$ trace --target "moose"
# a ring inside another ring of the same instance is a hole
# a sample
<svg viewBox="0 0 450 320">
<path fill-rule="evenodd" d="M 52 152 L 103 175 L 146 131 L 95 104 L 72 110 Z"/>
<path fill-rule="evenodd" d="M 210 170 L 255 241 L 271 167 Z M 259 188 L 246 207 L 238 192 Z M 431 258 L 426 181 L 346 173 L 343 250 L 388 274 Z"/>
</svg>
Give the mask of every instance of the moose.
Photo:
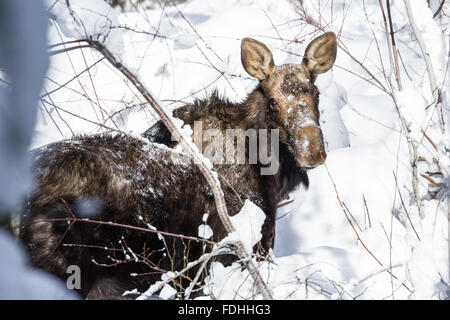
<svg viewBox="0 0 450 320">
<path fill-rule="evenodd" d="M 124 291 L 136 288 L 141 291 L 147 289 L 164 270 L 180 270 L 189 262 L 197 259 L 211 247 L 201 242 L 147 232 L 143 229 L 153 228 L 171 234 L 198 237 L 198 226 L 205 222 L 214 231 L 210 241 L 219 241 L 227 235 L 216 211 L 213 193 L 199 169 L 174 148 L 177 143 L 160 120 L 143 134 L 151 143 L 122 134 L 101 134 L 77 137 L 45 146 L 32 152 L 35 178 L 35 187 L 29 198 L 20 223 L 20 236 L 26 245 L 32 264 L 55 274 L 64 279 L 68 277 L 67 268 L 75 264 L 81 269 L 81 286 L 78 291 L 82 297 L 90 299 L 121 299 Z M 213 129 L 223 132 L 231 128 L 262 130 L 277 129 L 279 142 L 277 171 L 270 174 L 261 174 L 262 163 L 213 163 L 213 170 L 218 174 L 229 214 L 236 215 L 247 198 L 259 206 L 266 215 L 260 243 L 253 249 L 266 253 L 274 246 L 276 212 L 278 203 L 299 185 L 309 186 L 307 170 L 322 164 L 327 156 L 319 123 L 319 92 L 314 83 L 318 75 L 329 70 L 335 62 L 337 49 L 335 33 L 329 32 L 314 39 L 307 47 L 301 63 L 276 66 L 271 52 L 266 45 L 249 37 L 241 40 L 241 58 L 243 67 L 249 75 L 259 80 L 257 86 L 242 103 L 231 103 L 213 92 L 209 97 L 175 109 L 172 115 L 192 127 L 196 121 L 201 121 L 203 130 Z M 95 213 L 96 223 L 90 223 L 86 215 L 86 208 Z M 188 273 L 178 284 L 184 288 L 193 275 Z M 230 257 L 225 256 L 222 261 L 230 263 Z"/>
</svg>

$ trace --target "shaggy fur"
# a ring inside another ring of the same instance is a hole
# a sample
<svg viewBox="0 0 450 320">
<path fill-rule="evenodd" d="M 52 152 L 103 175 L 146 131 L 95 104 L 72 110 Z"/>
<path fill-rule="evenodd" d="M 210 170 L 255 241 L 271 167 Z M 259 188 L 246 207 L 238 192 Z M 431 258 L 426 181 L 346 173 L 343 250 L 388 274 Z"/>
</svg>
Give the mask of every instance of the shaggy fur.
<svg viewBox="0 0 450 320">
<path fill-rule="evenodd" d="M 68 142 L 55 143 L 33 152 L 35 177 L 37 184 L 22 222 L 21 235 L 28 248 L 32 263 L 65 279 L 67 267 L 73 264 L 80 266 L 82 274 L 81 296 L 95 298 L 118 298 L 124 290 L 136 288 L 144 290 L 156 279 L 152 276 L 142 276 L 130 277 L 130 273 L 141 274 L 151 271 L 148 265 L 131 261 L 127 263 L 115 265 L 111 258 L 114 254 L 101 248 L 121 248 L 121 239 L 135 253 L 152 253 L 149 259 L 162 270 L 179 270 L 189 261 L 193 261 L 202 254 L 202 245 L 165 237 L 172 259 L 162 253 L 165 244 L 153 234 L 124 228 L 78 222 L 69 229 L 67 219 L 72 214 L 79 215 L 75 201 L 89 197 L 98 201 L 101 211 L 95 219 L 142 227 L 148 223 L 163 231 L 191 236 L 196 236 L 204 214 L 209 213 L 207 224 L 214 230 L 213 240 L 218 241 L 226 235 L 216 212 L 213 195 L 203 176 L 194 165 L 185 163 L 182 156 L 167 148 L 155 145 L 149 146 L 138 140 L 122 135 L 96 135 L 79 137 Z M 244 199 L 249 199 L 262 208 L 267 216 L 262 232 L 262 247 L 266 250 L 273 246 L 276 206 L 280 199 L 301 183 L 308 185 L 307 173 L 300 167 L 287 146 L 281 142 L 280 149 L 280 170 L 275 176 L 259 176 L 260 164 L 217 165 L 215 169 L 219 174 L 230 216 L 240 211 Z M 214 94 L 208 99 L 175 110 L 175 115 L 191 125 L 195 119 L 226 128 L 237 124 L 242 127 L 267 128 L 267 107 L 259 113 L 242 105 L 227 103 Z M 143 135 L 158 143 L 174 146 L 169 133 L 162 123 L 158 122 Z M 257 101 L 266 102 L 260 87 L 251 94 L 247 102 Z M 117 260 L 126 258 L 121 250 L 114 253 Z M 184 258 L 188 246 L 188 255 Z"/>
<path fill-rule="evenodd" d="M 81 296 L 95 299 L 120 298 L 124 290 L 145 290 L 166 270 L 180 270 L 190 261 L 198 259 L 204 251 L 211 248 L 203 243 L 166 236 L 161 240 L 156 234 L 134 229 L 115 226 L 109 222 L 144 228 L 154 227 L 160 231 L 196 237 L 204 215 L 208 214 L 207 224 L 213 229 L 212 241 L 219 241 L 227 235 L 216 211 L 213 194 L 201 172 L 180 153 L 172 149 L 176 144 L 163 124 L 159 122 L 142 134 L 153 143 L 148 144 L 128 136 L 107 134 L 79 137 L 49 145 L 33 152 L 36 187 L 29 200 L 20 228 L 20 234 L 27 246 L 33 264 L 66 279 L 67 266 L 78 265 L 81 269 L 82 282 L 80 292 Z M 174 111 L 174 116 L 193 126 L 195 121 L 202 121 L 202 130 L 215 129 L 223 133 L 228 129 L 278 129 L 280 133 L 279 168 L 274 175 L 260 175 L 262 163 L 214 164 L 214 170 L 218 173 L 229 214 L 234 215 L 239 212 L 245 200 L 249 199 L 261 208 L 266 215 L 259 248 L 265 253 L 274 246 L 276 205 L 301 183 L 308 188 L 308 178 L 304 167 L 311 168 L 323 162 L 326 156 L 318 120 L 318 91 L 313 82 L 315 75 L 302 65 L 284 65 L 276 68 L 271 61 L 265 69 L 257 70 L 259 63 L 247 64 L 261 77 L 259 86 L 240 104 L 230 103 L 214 93 L 208 98 L 184 106 Z M 249 50 L 249 54 L 242 56 L 259 57 L 250 51 L 256 49 L 262 52 L 269 49 L 258 42 L 243 39 L 244 53 Z M 96 211 L 96 216 L 91 219 L 103 221 L 102 225 L 79 221 L 72 224 L 67 219 L 74 216 L 85 217 L 87 211 Z M 228 256 L 220 256 L 219 260 L 225 264 L 234 261 Z M 179 279 L 179 286 L 186 287 L 189 279 Z M 193 269 L 186 276 L 193 278 L 197 269 Z M 271 59 L 271 54 L 265 54 L 264 58 Z"/>
</svg>

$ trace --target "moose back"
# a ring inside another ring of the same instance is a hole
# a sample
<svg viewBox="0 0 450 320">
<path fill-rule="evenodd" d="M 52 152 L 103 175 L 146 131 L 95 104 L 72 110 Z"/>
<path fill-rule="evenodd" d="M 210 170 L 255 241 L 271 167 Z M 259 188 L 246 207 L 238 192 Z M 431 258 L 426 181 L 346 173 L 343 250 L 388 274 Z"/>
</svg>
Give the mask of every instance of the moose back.
<svg viewBox="0 0 450 320">
<path fill-rule="evenodd" d="M 36 187 L 30 197 L 20 225 L 20 235 L 26 244 L 33 264 L 66 279 L 68 266 L 77 265 L 81 271 L 80 295 L 93 299 L 120 298 L 124 290 L 146 290 L 163 272 L 181 269 L 210 249 L 205 243 L 168 235 L 162 237 L 145 229 L 153 228 L 171 234 L 198 237 L 198 229 L 205 217 L 213 232 L 212 241 L 219 241 L 227 235 L 216 212 L 213 194 L 202 173 L 179 152 L 172 149 L 177 143 L 162 123 L 158 122 L 143 134 L 152 144 L 120 134 L 114 135 L 105 134 L 79 137 L 45 146 L 33 153 Z M 245 151 L 246 161 L 212 161 L 220 180 L 229 214 L 234 215 L 239 212 L 245 200 L 249 199 L 261 208 L 267 217 L 261 230 L 262 238 L 256 249 L 266 252 L 274 246 L 275 219 L 277 203 L 300 184 L 309 185 L 306 170 L 322 164 L 326 156 L 321 129 L 319 125 L 318 90 L 314 83 L 317 75 L 331 69 L 336 57 L 336 38 L 334 33 L 326 33 L 313 40 L 306 49 L 302 63 L 275 66 L 272 54 L 263 43 L 246 37 L 240 43 L 243 68 L 260 82 L 241 104 L 231 103 L 213 93 L 210 97 L 176 109 L 173 115 L 194 128 L 194 136 L 201 134 L 207 140 L 212 130 L 224 137 L 231 130 L 242 130 L 248 140 Z M 279 147 L 269 152 L 276 169 L 268 174 L 262 173 L 268 162 L 262 162 L 261 153 L 252 154 L 252 144 L 260 145 L 262 129 Z M 179 279 L 178 286 L 185 287 L 196 273 L 195 268 Z M 218 259 L 228 264 L 231 258 L 226 256 Z M 92 223 L 82 217 L 89 217 L 97 223 Z M 226 159 L 236 160 L 234 154 Z"/>
</svg>

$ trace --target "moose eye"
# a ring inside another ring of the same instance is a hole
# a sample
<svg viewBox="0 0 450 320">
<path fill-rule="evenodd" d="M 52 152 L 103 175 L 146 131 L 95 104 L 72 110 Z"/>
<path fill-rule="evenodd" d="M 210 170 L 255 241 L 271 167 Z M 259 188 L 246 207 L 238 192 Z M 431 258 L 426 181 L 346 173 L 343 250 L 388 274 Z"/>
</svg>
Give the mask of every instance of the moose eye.
<svg viewBox="0 0 450 320">
<path fill-rule="evenodd" d="M 277 111 L 277 105 L 278 105 L 276 101 L 275 100 L 271 98 L 270 100 L 269 98 L 269 106 L 271 110 L 276 111 Z"/>
</svg>

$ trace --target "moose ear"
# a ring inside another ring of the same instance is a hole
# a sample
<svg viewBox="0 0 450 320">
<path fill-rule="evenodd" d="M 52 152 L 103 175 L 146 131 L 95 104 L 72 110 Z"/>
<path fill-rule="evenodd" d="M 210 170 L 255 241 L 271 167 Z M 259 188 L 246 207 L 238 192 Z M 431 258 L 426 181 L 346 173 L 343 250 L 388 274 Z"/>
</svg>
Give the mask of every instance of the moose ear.
<svg viewBox="0 0 450 320">
<path fill-rule="evenodd" d="M 241 58 L 244 69 L 252 76 L 260 80 L 263 80 L 269 77 L 269 75 L 273 72 L 274 68 L 274 62 L 272 54 L 268 47 L 262 43 L 256 40 L 249 38 L 244 38 L 241 43 Z"/>
<path fill-rule="evenodd" d="M 337 49 L 337 44 L 336 35 L 332 32 L 328 32 L 316 38 L 307 46 L 302 64 L 310 71 L 313 80 L 315 80 L 316 76 L 329 70 L 333 65 L 336 59 Z"/>
</svg>

